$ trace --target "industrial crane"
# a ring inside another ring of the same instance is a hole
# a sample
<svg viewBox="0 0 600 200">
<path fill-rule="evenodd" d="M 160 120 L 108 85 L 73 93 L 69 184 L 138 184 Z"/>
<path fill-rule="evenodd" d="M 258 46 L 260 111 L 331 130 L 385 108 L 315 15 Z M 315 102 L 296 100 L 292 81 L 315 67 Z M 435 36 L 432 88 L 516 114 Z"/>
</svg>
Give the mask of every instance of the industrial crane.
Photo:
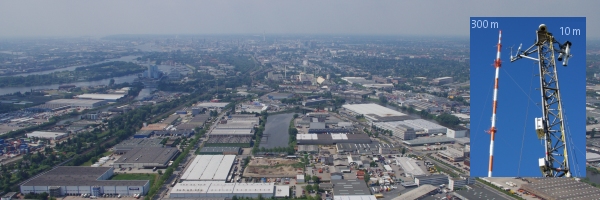
<svg viewBox="0 0 600 200">
<path fill-rule="evenodd" d="M 537 38 L 534 44 L 526 50 L 521 51 L 522 43 L 519 47 L 515 56 L 511 55 L 511 62 L 524 58 L 536 61 L 539 65 L 539 69 L 542 103 L 542 118 L 535 118 L 535 127 L 538 139 L 544 139 L 545 153 L 545 157 L 539 159 L 539 167 L 544 177 L 571 177 L 571 168 L 569 164 L 566 136 L 562 104 L 559 87 L 556 65 L 556 60 L 561 61 L 563 66 L 567 66 L 568 60 L 572 55 L 570 54 L 571 42 L 559 43 L 548 30 L 545 24 L 541 24 L 536 31 Z M 537 52 L 539 58 L 530 57 L 530 55 Z M 555 53 L 560 54 L 556 58 Z M 559 48 L 554 48 L 556 44 Z"/>
</svg>

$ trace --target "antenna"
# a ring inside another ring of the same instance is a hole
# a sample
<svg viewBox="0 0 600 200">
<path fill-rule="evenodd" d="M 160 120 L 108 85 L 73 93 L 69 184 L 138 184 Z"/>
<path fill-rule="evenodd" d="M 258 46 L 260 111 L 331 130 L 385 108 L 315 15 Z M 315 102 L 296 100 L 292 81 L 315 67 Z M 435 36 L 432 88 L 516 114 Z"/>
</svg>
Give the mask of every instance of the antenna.
<svg viewBox="0 0 600 200">
<path fill-rule="evenodd" d="M 495 73 L 495 80 L 493 98 L 493 105 L 492 110 L 493 108 L 492 116 L 491 121 L 492 119 L 492 124 L 490 129 L 487 133 L 491 134 L 490 147 L 489 166 L 488 173 L 488 177 L 492 177 L 493 165 L 493 158 L 494 142 L 496 130 L 496 120 L 497 102 L 498 88 L 499 74 L 499 70 L 501 66 L 501 61 L 500 57 L 501 53 L 501 37 L 502 33 L 500 29 L 499 34 L 497 47 L 497 51 L 496 60 L 494 61 Z"/>
<path fill-rule="evenodd" d="M 544 177 L 571 177 L 571 167 L 569 163 L 567 143 L 562 107 L 562 102 L 559 87 L 559 82 L 556 66 L 556 60 L 563 61 L 563 66 L 566 66 L 568 58 L 571 57 L 570 52 L 571 43 L 567 41 L 563 44 L 558 43 L 545 24 L 541 24 L 536 31 L 536 42 L 526 50 L 522 52 L 520 50 L 521 44 L 516 56 L 511 57 L 511 63 L 523 57 L 534 61 L 539 65 L 540 85 L 540 89 L 542 100 L 542 117 L 535 118 L 535 125 L 536 133 L 539 139 L 544 141 L 545 152 L 544 157 L 538 159 L 539 167 Z M 538 58 L 530 57 L 529 55 L 537 52 Z M 553 44 L 558 44 L 560 50 L 556 50 Z M 555 60 L 554 53 L 559 53 Z"/>
</svg>

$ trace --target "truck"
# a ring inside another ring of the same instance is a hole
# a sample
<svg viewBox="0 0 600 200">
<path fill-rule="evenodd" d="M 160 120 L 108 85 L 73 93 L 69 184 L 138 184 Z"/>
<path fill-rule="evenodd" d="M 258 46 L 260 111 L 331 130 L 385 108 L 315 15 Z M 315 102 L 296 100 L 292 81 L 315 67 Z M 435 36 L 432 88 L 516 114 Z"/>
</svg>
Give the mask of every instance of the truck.
<svg viewBox="0 0 600 200">
<path fill-rule="evenodd" d="M 321 173 L 323 173 L 323 168 L 320 168 L 318 172 Z"/>
<path fill-rule="evenodd" d="M 377 199 L 384 198 L 383 194 L 379 193 L 374 195 Z"/>
</svg>

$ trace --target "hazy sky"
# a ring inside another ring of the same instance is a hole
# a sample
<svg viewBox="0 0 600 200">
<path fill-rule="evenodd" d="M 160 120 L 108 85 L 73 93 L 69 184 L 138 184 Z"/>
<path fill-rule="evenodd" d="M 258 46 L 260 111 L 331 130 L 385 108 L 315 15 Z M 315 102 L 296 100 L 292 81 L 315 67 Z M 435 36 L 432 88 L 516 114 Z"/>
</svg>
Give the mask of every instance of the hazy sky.
<svg viewBox="0 0 600 200">
<path fill-rule="evenodd" d="M 587 17 L 587 38 L 600 38 L 600 1 L 587 0 L 567 1 L 510 0 L 496 1 L 472 0 L 457 1 L 433 0 L 405 1 L 314 1 L 310 0 L 296 1 L 273 0 L 267 1 L 220 0 L 216 1 L 185 1 L 181 0 L 165 1 L 150 0 L 138 1 L 115 1 L 111 0 L 93 1 L 37 1 L 21 0 L 17 1 L 0 1 L 0 37 L 27 36 L 102 36 L 116 34 L 254 34 L 266 32 L 268 34 L 353 34 L 370 35 L 374 34 L 397 35 L 446 35 L 469 36 L 469 17 L 474 16 L 582 16 Z"/>
</svg>

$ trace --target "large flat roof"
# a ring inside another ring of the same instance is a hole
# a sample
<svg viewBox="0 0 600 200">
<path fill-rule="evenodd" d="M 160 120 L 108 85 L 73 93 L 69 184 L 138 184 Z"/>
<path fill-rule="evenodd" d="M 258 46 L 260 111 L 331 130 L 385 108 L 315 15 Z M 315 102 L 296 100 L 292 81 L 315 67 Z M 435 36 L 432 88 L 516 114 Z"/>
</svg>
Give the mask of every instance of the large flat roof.
<svg viewBox="0 0 600 200">
<path fill-rule="evenodd" d="M 420 127 L 426 131 L 437 130 L 444 130 L 444 134 L 446 132 L 447 128 L 443 126 L 437 124 L 423 119 L 416 119 L 412 120 L 405 120 L 404 122 L 408 124 L 411 124 L 415 126 Z"/>
<path fill-rule="evenodd" d="M 343 107 L 356 113 L 365 115 L 374 114 L 380 117 L 402 116 L 406 115 L 402 113 L 382 106 L 377 104 L 345 104 L 347 105 L 343 105 Z"/>
<path fill-rule="evenodd" d="M 199 103 L 195 106 L 198 107 L 219 107 L 219 108 L 227 106 L 227 105 L 231 103 L 229 102 L 202 102 L 204 103 Z"/>
<path fill-rule="evenodd" d="M 427 184 L 423 184 L 425 185 L 422 185 L 417 188 L 407 192 L 397 197 L 393 198 L 393 200 L 398 200 L 413 199 L 417 199 L 424 196 L 429 193 L 436 190 L 437 188 L 438 187 L 431 185 Z"/>
<path fill-rule="evenodd" d="M 219 181 L 185 181 L 176 184 L 171 190 L 170 193 L 182 194 L 200 194 L 211 193 L 224 194 L 231 193 L 236 194 L 242 193 L 269 194 L 273 194 L 275 191 L 275 187 L 274 183 L 226 183 Z"/>
<path fill-rule="evenodd" d="M 236 155 L 198 155 L 190 164 L 184 173 L 181 177 L 182 180 L 215 180 L 223 181 L 226 179 L 235 159 Z"/>
<path fill-rule="evenodd" d="M 56 100 L 52 100 L 45 103 L 48 104 L 85 104 L 93 104 L 101 102 L 103 102 L 106 100 L 102 100 L 84 99 L 54 99 Z"/>
<path fill-rule="evenodd" d="M 38 131 L 34 131 L 30 133 L 27 133 L 27 137 L 33 137 L 46 138 L 62 136 L 67 134 L 68 133 L 58 132 L 54 132 Z"/>
<path fill-rule="evenodd" d="M 210 133 L 210 135 L 253 135 L 252 130 L 253 132 L 253 129 L 247 128 L 246 129 L 240 128 L 235 129 L 233 128 L 229 129 L 225 129 L 215 128 Z"/>
<path fill-rule="evenodd" d="M 572 178 L 562 178 L 541 178 L 534 182 L 529 184 L 525 184 L 521 186 L 521 188 L 545 199 L 552 200 L 579 199 L 600 199 L 600 189 L 586 183 L 577 181 Z"/>
<path fill-rule="evenodd" d="M 337 195 L 332 198 L 335 200 L 376 200 L 376 199 L 375 195 L 354 195 L 350 196 L 344 195 Z"/>
<path fill-rule="evenodd" d="M 425 173 L 416 162 L 418 162 L 417 161 L 411 158 L 405 157 L 396 157 L 396 163 L 403 169 L 405 173 L 410 174 L 413 176 L 421 175 L 425 175 Z"/>
<path fill-rule="evenodd" d="M 594 153 L 586 152 L 586 158 L 587 162 L 593 162 L 600 161 L 600 154 Z"/>
<path fill-rule="evenodd" d="M 173 159 L 178 152 L 177 148 L 167 147 L 168 148 L 158 147 L 137 147 L 128 151 L 123 155 L 116 161 L 115 160 L 115 165 L 118 165 L 120 163 L 144 163 L 162 165 L 168 163 L 172 159 Z"/>
<path fill-rule="evenodd" d="M 332 182 L 334 184 L 333 188 L 333 192 L 334 196 L 340 196 L 367 195 L 371 195 L 371 191 L 366 184 L 364 180 L 352 179 L 354 180 L 331 180 L 331 184 Z"/>
<path fill-rule="evenodd" d="M 124 94 L 83 94 L 81 95 L 77 95 L 76 98 L 89 99 L 108 100 L 117 100 L 124 97 L 126 95 Z"/>
<path fill-rule="evenodd" d="M 142 186 L 147 184 L 148 180 L 98 180 L 101 176 L 113 167 L 91 167 L 69 166 L 60 166 L 53 169 L 34 178 L 23 184 L 23 186 Z"/>
<path fill-rule="evenodd" d="M 163 147 L 162 143 L 161 145 L 162 139 L 138 138 L 133 138 L 131 139 L 122 141 L 122 142 L 116 145 L 115 145 L 114 149 L 117 151 L 130 150 L 136 147 Z"/>
<path fill-rule="evenodd" d="M 433 144 L 438 142 L 443 143 L 453 142 L 456 141 L 452 138 L 442 137 L 427 137 L 423 138 L 419 138 L 412 140 L 403 141 L 403 143 L 410 145 L 414 145 Z"/>
</svg>

